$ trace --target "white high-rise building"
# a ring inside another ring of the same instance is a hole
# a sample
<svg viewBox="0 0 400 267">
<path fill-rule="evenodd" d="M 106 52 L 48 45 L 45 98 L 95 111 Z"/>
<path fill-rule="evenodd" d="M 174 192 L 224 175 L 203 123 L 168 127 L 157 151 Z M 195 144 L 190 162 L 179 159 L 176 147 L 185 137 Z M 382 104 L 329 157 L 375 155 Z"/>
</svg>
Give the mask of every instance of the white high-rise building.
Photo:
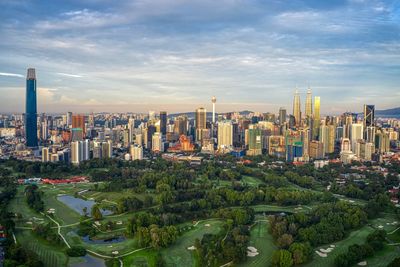
<svg viewBox="0 0 400 267">
<path fill-rule="evenodd" d="M 351 144 L 350 139 L 346 138 L 343 138 L 341 144 L 341 152 L 349 152 L 353 151 L 351 149 Z"/>
<path fill-rule="evenodd" d="M 357 140 L 363 140 L 363 135 L 364 133 L 363 128 L 363 124 L 361 123 L 353 123 L 351 126 L 351 138 L 352 150 L 353 152 L 357 150 L 356 149 Z"/>
<path fill-rule="evenodd" d="M 78 164 L 82 161 L 89 160 L 90 158 L 90 144 L 88 139 L 81 141 L 75 141 L 71 142 L 71 162 L 74 164 Z"/>
<path fill-rule="evenodd" d="M 74 164 L 79 164 L 81 160 L 80 159 L 80 146 L 79 141 L 74 141 L 72 142 L 71 143 L 71 163 Z"/>
<path fill-rule="evenodd" d="M 143 158 L 143 147 L 138 145 L 131 145 L 130 150 L 131 161 L 132 160 L 142 160 Z"/>
</svg>

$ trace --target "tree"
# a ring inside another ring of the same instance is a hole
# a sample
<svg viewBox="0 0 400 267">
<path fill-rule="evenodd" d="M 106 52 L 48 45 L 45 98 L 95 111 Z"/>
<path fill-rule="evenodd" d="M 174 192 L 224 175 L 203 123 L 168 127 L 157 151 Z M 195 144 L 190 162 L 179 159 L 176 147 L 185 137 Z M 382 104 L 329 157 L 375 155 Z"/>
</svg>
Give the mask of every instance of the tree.
<svg viewBox="0 0 400 267">
<path fill-rule="evenodd" d="M 102 214 L 98 206 L 96 205 L 94 205 L 91 210 L 91 214 L 94 219 L 97 220 L 101 220 L 102 218 Z"/>
<path fill-rule="evenodd" d="M 387 267 L 396 267 L 400 266 L 400 257 L 396 258 L 390 263 L 389 264 Z"/>
<path fill-rule="evenodd" d="M 294 264 L 297 265 L 302 264 L 308 261 L 311 255 L 311 247 L 309 243 L 294 243 L 290 245 L 289 251 L 292 253 L 293 259 Z"/>
<path fill-rule="evenodd" d="M 292 235 L 288 234 L 284 234 L 278 238 L 277 241 L 277 245 L 281 248 L 285 248 L 285 249 L 289 247 L 293 242 L 293 238 Z"/>
<path fill-rule="evenodd" d="M 288 250 L 275 250 L 272 256 L 272 264 L 271 262 L 272 267 L 289 267 L 293 266 L 293 262 L 292 255 Z"/>
<path fill-rule="evenodd" d="M 68 256 L 73 257 L 81 257 L 86 255 L 86 253 L 87 253 L 85 248 L 81 246 L 72 246 L 72 247 L 67 249 L 66 252 Z"/>
<path fill-rule="evenodd" d="M 335 266 L 340 267 L 345 267 L 349 266 L 349 261 L 346 253 L 342 254 L 341 254 L 336 257 L 334 261 L 335 265 Z"/>
</svg>

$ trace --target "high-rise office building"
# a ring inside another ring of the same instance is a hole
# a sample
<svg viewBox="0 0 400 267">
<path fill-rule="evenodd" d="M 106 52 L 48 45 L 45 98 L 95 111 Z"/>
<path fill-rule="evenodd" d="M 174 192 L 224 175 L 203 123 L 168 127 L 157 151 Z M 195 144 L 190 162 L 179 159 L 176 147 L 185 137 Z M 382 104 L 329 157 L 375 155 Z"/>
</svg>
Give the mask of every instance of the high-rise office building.
<svg viewBox="0 0 400 267">
<path fill-rule="evenodd" d="M 285 108 L 281 107 L 279 110 L 279 121 L 280 125 L 283 125 L 286 121 L 286 113 L 287 113 Z"/>
<path fill-rule="evenodd" d="M 72 124 L 72 114 L 73 116 L 72 112 L 67 112 L 66 119 L 66 124 L 69 128 Z"/>
<path fill-rule="evenodd" d="M 343 138 L 341 142 L 341 152 L 346 153 L 352 152 L 351 143 L 350 139 L 348 138 Z"/>
<path fill-rule="evenodd" d="M 309 154 L 310 158 L 316 159 L 320 159 L 324 158 L 324 144 L 320 141 L 312 140 L 309 145 Z"/>
<path fill-rule="evenodd" d="M 374 105 L 364 105 L 364 128 L 375 125 L 374 119 L 375 107 Z"/>
<path fill-rule="evenodd" d="M 187 117 L 183 116 L 180 116 L 176 118 L 174 122 L 174 133 L 180 135 L 186 135 L 187 133 Z"/>
<path fill-rule="evenodd" d="M 47 147 L 43 147 L 42 150 L 42 162 L 48 162 L 50 160 L 49 155 L 49 148 Z"/>
<path fill-rule="evenodd" d="M 261 155 L 262 153 L 262 130 L 254 125 L 249 126 L 252 127 L 247 130 L 247 134 L 248 146 L 247 155 L 255 156 L 256 155 Z"/>
<path fill-rule="evenodd" d="M 315 140 L 319 140 L 318 138 L 320 123 L 321 118 L 320 117 L 320 98 L 319 96 L 315 96 L 314 99 L 314 113 L 313 130 L 313 134 L 312 139 Z"/>
<path fill-rule="evenodd" d="M 390 150 L 390 143 L 389 136 L 386 132 L 380 131 L 379 130 L 376 134 L 375 141 L 375 147 L 378 151 L 379 153 L 383 153 L 391 151 Z"/>
<path fill-rule="evenodd" d="M 90 147 L 89 140 L 85 140 L 83 141 L 75 141 L 71 142 L 71 163 L 75 164 L 79 164 L 82 161 L 89 160 L 90 158 Z"/>
<path fill-rule="evenodd" d="M 305 107 L 305 114 L 306 118 L 310 118 L 312 115 L 312 94 L 311 89 L 308 89 L 307 92 Z"/>
<path fill-rule="evenodd" d="M 36 80 L 35 69 L 29 68 L 27 72 L 26 87 L 26 102 L 25 121 L 25 125 L 26 147 L 38 147 L 37 128 L 37 99 Z"/>
<path fill-rule="evenodd" d="M 286 160 L 289 162 L 297 161 L 302 160 L 303 156 L 303 144 L 302 137 L 299 131 L 287 131 L 285 134 L 285 138 L 286 156 Z"/>
<path fill-rule="evenodd" d="M 130 150 L 130 155 L 132 160 L 142 160 L 143 158 L 143 147 L 139 145 L 131 145 Z"/>
<path fill-rule="evenodd" d="M 285 156 L 286 149 L 285 146 L 285 137 L 280 135 L 275 136 L 273 135 L 268 137 L 268 154 L 279 158 L 284 158 Z"/>
<path fill-rule="evenodd" d="M 164 144 L 162 140 L 162 134 L 158 132 L 155 132 L 152 137 L 152 151 L 157 153 L 160 152 L 164 152 Z"/>
<path fill-rule="evenodd" d="M 335 126 L 330 124 L 328 125 L 324 124 L 320 126 L 319 137 L 319 141 L 321 141 L 324 145 L 324 154 L 331 153 L 335 152 L 334 151 L 334 149 L 336 130 Z"/>
<path fill-rule="evenodd" d="M 85 117 L 84 115 L 80 115 L 76 114 L 78 115 L 72 115 L 72 128 L 75 129 L 81 129 L 84 137 L 85 135 Z"/>
<path fill-rule="evenodd" d="M 372 154 L 374 150 L 374 145 L 375 144 L 366 142 L 363 140 L 357 140 L 355 153 L 358 158 L 361 159 L 369 161 L 372 159 Z"/>
<path fill-rule="evenodd" d="M 149 111 L 149 116 L 148 114 L 149 121 L 154 121 L 155 119 L 155 111 Z"/>
<path fill-rule="evenodd" d="M 201 141 L 202 139 L 202 134 L 204 131 L 202 130 L 206 129 L 206 109 L 201 107 L 197 109 L 196 108 L 195 119 L 196 137 L 196 141 Z"/>
<path fill-rule="evenodd" d="M 228 149 L 232 147 L 233 145 L 233 126 L 231 121 L 221 121 L 223 122 L 218 122 L 218 148 L 221 149 Z"/>
<path fill-rule="evenodd" d="M 352 151 L 355 152 L 356 150 L 356 146 L 357 140 L 363 140 L 363 124 L 359 123 L 353 123 L 351 126 L 351 139 Z"/>
<path fill-rule="evenodd" d="M 160 132 L 164 135 L 166 135 L 167 131 L 167 112 L 165 111 L 161 111 L 160 114 Z"/>
<path fill-rule="evenodd" d="M 293 103 L 293 115 L 295 119 L 295 124 L 296 126 L 300 126 L 301 124 L 301 111 L 300 96 L 298 90 L 296 90 L 295 93 Z"/>
<path fill-rule="evenodd" d="M 376 130 L 375 126 L 368 126 L 365 131 L 365 140 L 370 143 L 375 143 L 375 140 Z"/>
</svg>

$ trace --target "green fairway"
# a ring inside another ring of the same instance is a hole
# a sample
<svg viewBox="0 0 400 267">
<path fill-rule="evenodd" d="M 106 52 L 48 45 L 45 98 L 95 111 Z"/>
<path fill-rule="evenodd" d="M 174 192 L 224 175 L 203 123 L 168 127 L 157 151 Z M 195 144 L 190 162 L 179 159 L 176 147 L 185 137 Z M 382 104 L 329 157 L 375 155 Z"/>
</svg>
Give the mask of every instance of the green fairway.
<svg viewBox="0 0 400 267">
<path fill-rule="evenodd" d="M 380 217 L 375 219 L 371 221 L 371 225 L 375 228 L 378 229 L 382 229 L 389 233 L 400 227 L 400 222 L 398 218 L 397 219 L 395 214 L 385 213 L 381 213 Z"/>
<path fill-rule="evenodd" d="M 203 235 L 207 233 L 216 234 L 222 230 L 223 223 L 221 220 L 212 219 L 208 220 L 202 221 L 195 226 L 192 226 L 192 229 L 186 232 L 181 236 L 180 236 L 175 244 L 161 251 L 163 257 L 166 262 L 166 266 L 177 267 L 186 267 L 195 266 L 195 262 L 193 252 L 187 248 L 193 246 L 196 238 L 201 239 Z"/>
<path fill-rule="evenodd" d="M 373 257 L 369 258 L 366 259 L 367 263 L 367 266 L 385 267 L 394 259 L 400 256 L 400 247 L 390 246 L 387 245 L 383 250 L 376 253 Z"/>
<path fill-rule="evenodd" d="M 156 259 L 157 251 L 153 249 L 149 249 L 145 250 L 139 251 L 123 258 L 123 261 L 124 267 L 155 267 L 157 262 L 156 263 Z"/>
<path fill-rule="evenodd" d="M 288 212 L 293 213 L 299 211 L 306 211 L 310 209 L 310 207 L 306 206 L 300 206 L 302 205 L 296 206 L 286 206 L 268 205 L 255 205 L 250 207 L 253 208 L 256 213 L 260 213 L 277 212 Z"/>
<path fill-rule="evenodd" d="M 250 176 L 244 175 L 243 175 L 241 180 L 243 184 L 245 184 L 256 187 L 259 185 L 265 183 L 263 182 L 258 178 Z"/>
<path fill-rule="evenodd" d="M 353 244 L 363 244 L 365 241 L 367 236 L 375 230 L 375 229 L 369 226 L 365 226 L 355 231 L 351 232 L 349 236 L 343 240 L 334 243 L 331 245 L 336 245 L 332 252 L 330 252 L 326 258 L 321 257 L 315 253 L 316 250 L 328 248 L 330 244 L 324 245 L 314 249 L 313 252 L 313 260 L 304 266 L 315 267 L 334 267 L 334 260 L 336 256 L 342 253 L 346 252 L 348 247 Z"/>
<path fill-rule="evenodd" d="M 68 258 L 64 252 L 62 247 L 55 246 L 39 239 L 33 235 L 33 233 L 29 230 L 19 230 L 15 232 L 17 242 L 19 243 L 24 247 L 31 250 L 36 253 L 43 262 L 46 267 L 63 266 L 67 266 Z"/>
<path fill-rule="evenodd" d="M 268 222 L 264 219 L 258 220 L 251 230 L 249 246 L 255 247 L 258 251 L 259 255 L 252 257 L 248 257 L 246 262 L 244 262 L 236 266 L 245 267 L 265 267 L 270 265 L 273 251 L 278 248 L 274 245 L 272 236 L 268 232 Z"/>
<path fill-rule="evenodd" d="M 21 186 L 19 187 L 18 187 L 16 196 L 13 198 L 8 207 L 8 210 L 13 213 L 21 215 L 15 220 L 16 226 L 17 227 L 27 227 L 31 228 L 33 224 L 33 223 L 48 222 L 48 220 L 42 215 L 36 212 L 30 208 L 26 202 L 25 196 L 24 195 L 24 191 L 25 187 Z"/>
</svg>

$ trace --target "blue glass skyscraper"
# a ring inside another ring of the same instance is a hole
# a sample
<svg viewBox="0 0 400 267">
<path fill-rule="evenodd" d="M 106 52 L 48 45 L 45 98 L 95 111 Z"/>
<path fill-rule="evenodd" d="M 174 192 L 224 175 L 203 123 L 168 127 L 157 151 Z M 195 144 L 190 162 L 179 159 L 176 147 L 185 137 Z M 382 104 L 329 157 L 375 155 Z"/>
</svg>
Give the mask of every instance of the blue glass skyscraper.
<svg viewBox="0 0 400 267">
<path fill-rule="evenodd" d="M 26 89 L 26 106 L 25 119 L 25 123 L 26 143 L 27 147 L 38 147 L 37 134 L 37 101 L 36 80 L 35 69 L 29 68 L 27 72 Z"/>
</svg>

